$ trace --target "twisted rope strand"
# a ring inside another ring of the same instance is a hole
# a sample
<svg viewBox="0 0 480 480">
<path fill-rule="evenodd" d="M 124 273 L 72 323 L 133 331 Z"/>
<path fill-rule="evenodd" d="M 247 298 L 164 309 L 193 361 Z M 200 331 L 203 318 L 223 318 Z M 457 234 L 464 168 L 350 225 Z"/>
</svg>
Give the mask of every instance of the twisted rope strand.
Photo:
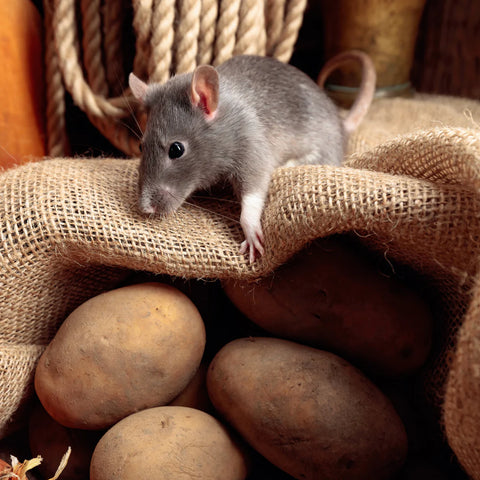
<svg viewBox="0 0 480 480">
<path fill-rule="evenodd" d="M 54 43 L 53 22 L 53 14 L 52 5 L 49 0 L 45 0 L 44 9 L 45 39 L 45 63 L 46 85 L 46 116 L 47 138 L 47 151 L 48 155 L 54 157 L 66 155 L 68 142 L 67 138 L 65 120 L 65 91 L 62 80 L 62 75 L 60 70 L 59 61 Z"/>
<path fill-rule="evenodd" d="M 307 4 L 307 0 L 290 0 L 287 5 L 285 19 L 283 29 L 277 44 L 274 50 L 273 56 L 284 62 L 288 62 L 293 52 L 293 50 L 303 19 L 303 15 Z"/>
<path fill-rule="evenodd" d="M 108 96 L 108 87 L 106 81 L 106 73 L 103 65 L 102 56 L 102 32 L 101 9 L 100 11 L 101 4 L 100 0 L 81 0 L 82 20 L 83 35 L 82 40 L 84 59 L 84 64 L 87 75 L 88 81 L 94 93 L 104 96 Z"/>
<path fill-rule="evenodd" d="M 197 61 L 198 65 L 211 63 L 213 58 L 213 49 L 215 37 L 215 30 L 218 12 L 218 5 L 217 0 L 203 0 L 200 18 L 199 44 L 198 48 Z"/>
<path fill-rule="evenodd" d="M 240 7 L 239 23 L 234 51 L 234 55 L 247 54 L 254 54 L 265 55 L 265 43 L 261 40 L 267 38 L 261 33 L 265 31 L 264 8 L 264 2 L 261 0 L 243 0 Z"/>
<path fill-rule="evenodd" d="M 241 0 L 220 0 L 220 13 L 217 25 L 217 36 L 214 51 L 213 65 L 218 65 L 222 63 L 232 56 L 235 48 L 235 39 L 239 21 L 239 15 L 241 3 Z"/>
<path fill-rule="evenodd" d="M 133 25 L 136 35 L 136 49 L 134 61 L 133 72 L 138 76 L 143 78 L 146 77 L 148 69 L 149 59 L 151 55 L 151 47 L 150 43 L 152 31 L 152 14 L 153 0 L 132 0 L 134 13 L 133 18 Z"/>
<path fill-rule="evenodd" d="M 176 0 L 155 0 L 153 7 L 152 25 L 153 29 L 151 40 L 151 55 L 149 61 L 149 81 L 156 82 L 164 83 L 169 79 L 172 62 L 172 49 L 174 41 L 175 2 Z"/>
<path fill-rule="evenodd" d="M 266 11 L 265 13 L 266 5 L 265 0 L 263 0 L 259 9 L 259 29 L 258 46 L 259 44 L 257 55 L 266 55 L 267 51 L 267 29 L 266 31 L 267 26 Z"/>
<path fill-rule="evenodd" d="M 267 36 L 266 55 L 274 55 L 274 50 L 281 35 L 284 23 L 286 0 L 267 0 L 266 7 L 266 32 Z"/>
<path fill-rule="evenodd" d="M 180 2 L 180 8 L 179 17 L 181 21 L 178 26 L 175 38 L 177 47 L 176 50 L 176 72 L 180 74 L 194 70 L 196 66 L 196 61 L 198 49 L 198 38 L 200 26 L 201 0 L 184 0 Z"/>
<path fill-rule="evenodd" d="M 103 7 L 104 28 L 103 33 L 103 50 L 105 58 L 106 79 L 108 86 L 108 93 L 114 96 L 121 95 L 123 88 L 122 82 L 125 76 L 123 64 L 123 59 L 122 50 L 124 41 L 123 36 L 125 20 L 125 7 L 124 0 L 105 0 Z"/>
</svg>

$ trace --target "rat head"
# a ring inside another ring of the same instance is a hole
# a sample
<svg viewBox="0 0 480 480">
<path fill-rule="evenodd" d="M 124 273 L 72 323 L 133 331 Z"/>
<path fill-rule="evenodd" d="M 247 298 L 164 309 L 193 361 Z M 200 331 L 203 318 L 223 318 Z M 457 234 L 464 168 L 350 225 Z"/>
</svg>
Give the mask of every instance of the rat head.
<svg viewBox="0 0 480 480">
<path fill-rule="evenodd" d="M 148 117 L 145 132 L 141 143 L 142 157 L 139 169 L 139 208 L 144 213 L 156 213 L 165 215 L 174 211 L 197 189 L 209 187 L 218 177 L 218 170 L 215 166 L 218 155 L 214 155 L 214 126 L 217 115 L 219 88 L 218 72 L 211 66 L 199 66 L 194 73 L 175 76 L 164 85 L 156 84 L 148 85 L 131 73 L 129 79 L 129 85 L 134 96 L 144 104 L 148 113 Z"/>
</svg>

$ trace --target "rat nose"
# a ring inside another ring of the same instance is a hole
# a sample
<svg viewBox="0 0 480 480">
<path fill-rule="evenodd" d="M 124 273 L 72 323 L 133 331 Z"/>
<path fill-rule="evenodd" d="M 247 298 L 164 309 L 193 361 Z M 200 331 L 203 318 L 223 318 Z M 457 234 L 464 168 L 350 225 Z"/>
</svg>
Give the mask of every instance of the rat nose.
<svg viewBox="0 0 480 480">
<path fill-rule="evenodd" d="M 169 212 L 174 201 L 174 197 L 170 191 L 166 188 L 160 187 L 155 188 L 142 188 L 139 197 L 139 208 L 142 213 L 147 214 L 165 214 Z"/>
<path fill-rule="evenodd" d="M 139 208 L 141 212 L 141 213 L 145 214 L 149 214 L 149 215 L 157 213 L 156 212 L 156 206 L 152 203 L 150 202 L 146 203 L 142 201 L 140 201 L 139 204 Z"/>
</svg>

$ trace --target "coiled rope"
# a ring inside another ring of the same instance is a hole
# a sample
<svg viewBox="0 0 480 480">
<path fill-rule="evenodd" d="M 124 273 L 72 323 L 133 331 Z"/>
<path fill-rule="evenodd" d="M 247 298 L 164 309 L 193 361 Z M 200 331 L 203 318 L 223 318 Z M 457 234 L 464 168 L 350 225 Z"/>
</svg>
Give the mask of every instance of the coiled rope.
<svg viewBox="0 0 480 480">
<path fill-rule="evenodd" d="M 66 154 L 67 143 L 65 113 L 65 89 L 69 92 L 75 103 L 84 112 L 95 126 L 114 146 L 128 155 L 139 155 L 138 137 L 128 122 L 132 118 L 134 101 L 124 83 L 126 78 L 125 63 L 126 22 L 131 21 L 135 38 L 135 52 L 131 69 L 138 76 L 150 82 L 165 82 L 174 74 L 192 71 L 197 65 L 206 63 L 217 65 L 234 55 L 245 54 L 270 55 L 286 63 L 290 59 L 302 21 L 307 0 L 78 0 L 44 0 L 46 41 L 47 118 L 48 152 L 50 156 L 61 156 Z"/>
</svg>

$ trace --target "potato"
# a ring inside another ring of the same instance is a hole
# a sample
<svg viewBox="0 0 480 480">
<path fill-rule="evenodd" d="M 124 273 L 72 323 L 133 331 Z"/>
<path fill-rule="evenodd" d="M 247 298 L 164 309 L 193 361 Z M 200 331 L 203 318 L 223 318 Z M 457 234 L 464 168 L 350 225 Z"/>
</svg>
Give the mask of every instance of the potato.
<svg viewBox="0 0 480 480">
<path fill-rule="evenodd" d="M 182 406 L 194 408 L 208 413 L 214 409 L 209 399 L 206 386 L 206 377 L 208 366 L 206 363 L 201 363 L 194 377 L 183 391 L 174 399 L 168 405 L 177 406 Z"/>
<path fill-rule="evenodd" d="M 235 339 L 221 349 L 210 364 L 207 376 L 207 387 L 213 405 L 252 447 L 272 463 L 297 479 L 348 480 L 386 480 L 405 462 L 407 442 L 405 430 L 391 403 L 360 371 L 336 355 L 285 340 L 272 338 Z"/>
<path fill-rule="evenodd" d="M 88 478 L 91 458 L 95 447 L 103 434 L 101 431 L 90 431 L 67 428 L 61 425 L 50 417 L 40 404 L 36 404 L 32 412 L 29 422 L 29 445 L 33 457 L 40 455 L 43 459 L 42 463 L 37 467 L 39 471 L 45 479 L 51 478 L 56 471 L 64 454 L 70 445 L 72 449 L 66 468 L 62 471 L 61 480 L 83 480 Z"/>
<path fill-rule="evenodd" d="M 86 429 L 104 429 L 133 412 L 155 406 L 168 404 L 187 386 L 199 366 L 205 346 L 205 330 L 203 322 L 193 303 L 183 294 L 173 287 L 158 283 L 147 283 L 124 287 L 96 296 L 80 306 L 69 315 L 39 360 L 35 375 L 35 388 L 39 398 L 47 412 L 57 421 L 66 427 Z"/>
<path fill-rule="evenodd" d="M 406 286 L 394 277 L 387 277 L 379 271 L 364 250 L 340 237 L 331 237 L 317 241 L 271 275 L 254 284 L 250 283 L 231 281 L 224 282 L 224 290 L 238 309 L 259 326 L 274 335 L 334 352 L 372 374 L 391 377 L 411 374 L 424 363 L 430 350 L 432 334 L 432 316 L 427 304 L 414 290 Z"/>
<path fill-rule="evenodd" d="M 134 414 L 122 420 L 114 426 L 102 437 L 93 454 L 90 471 L 90 480 L 131 480 L 144 479 L 167 480 L 185 480 L 189 479 L 202 480 L 240 480 L 246 478 L 248 461 L 243 450 L 231 436 L 225 427 L 213 417 L 203 412 L 188 407 L 172 406 L 165 406 L 145 410 Z"/>
</svg>

